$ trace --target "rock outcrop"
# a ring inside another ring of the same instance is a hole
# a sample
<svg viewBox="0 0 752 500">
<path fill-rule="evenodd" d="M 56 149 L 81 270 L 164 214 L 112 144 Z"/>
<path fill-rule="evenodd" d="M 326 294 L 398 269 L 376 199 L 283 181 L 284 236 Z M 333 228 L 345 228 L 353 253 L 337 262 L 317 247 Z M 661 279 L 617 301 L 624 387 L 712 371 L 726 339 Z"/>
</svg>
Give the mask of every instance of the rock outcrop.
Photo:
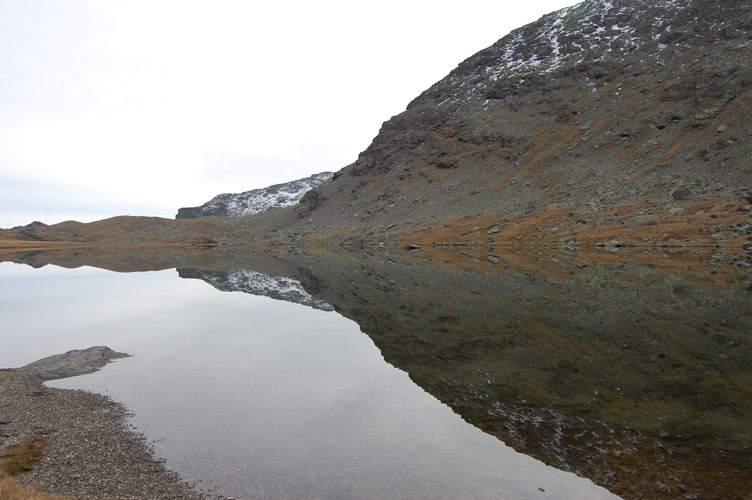
<svg viewBox="0 0 752 500">
<path fill-rule="evenodd" d="M 36 361 L 19 368 L 17 372 L 17 377 L 36 379 L 44 381 L 53 380 L 77 376 L 96 372 L 112 360 L 127 357 L 128 354 L 117 352 L 105 346 L 97 346 L 79 350 L 72 350 L 62 354 L 53 355 Z"/>
</svg>

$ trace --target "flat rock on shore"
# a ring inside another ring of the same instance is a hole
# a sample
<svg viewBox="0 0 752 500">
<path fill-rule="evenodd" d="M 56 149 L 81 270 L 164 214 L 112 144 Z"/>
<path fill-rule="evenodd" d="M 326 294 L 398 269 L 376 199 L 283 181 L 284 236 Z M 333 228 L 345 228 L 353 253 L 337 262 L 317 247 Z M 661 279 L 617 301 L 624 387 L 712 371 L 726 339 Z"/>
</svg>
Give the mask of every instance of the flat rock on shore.
<svg viewBox="0 0 752 500">
<path fill-rule="evenodd" d="M 81 350 L 73 350 L 41 359 L 26 365 L 18 369 L 16 376 L 22 378 L 33 378 L 45 381 L 65 378 L 87 374 L 97 371 L 114 359 L 129 357 L 128 354 L 117 352 L 105 346 L 96 346 Z"/>
</svg>

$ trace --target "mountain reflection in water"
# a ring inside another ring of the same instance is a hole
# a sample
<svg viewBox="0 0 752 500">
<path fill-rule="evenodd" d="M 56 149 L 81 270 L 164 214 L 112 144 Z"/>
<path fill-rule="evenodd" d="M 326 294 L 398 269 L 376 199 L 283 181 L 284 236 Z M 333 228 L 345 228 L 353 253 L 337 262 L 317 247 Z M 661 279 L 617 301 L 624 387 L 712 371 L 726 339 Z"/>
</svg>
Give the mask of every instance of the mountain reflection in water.
<svg viewBox="0 0 752 500">
<path fill-rule="evenodd" d="M 745 498 L 752 483 L 752 307 L 749 272 L 707 264 L 710 256 L 600 252 L 575 254 L 513 251 L 494 254 L 435 250 L 408 255 L 396 252 L 305 251 L 291 248 L 242 253 L 239 249 L 219 248 L 211 251 L 163 250 L 158 259 L 142 248 L 111 256 L 110 268 L 162 265 L 181 269 L 181 276 L 204 279 L 221 290 L 249 291 L 248 283 L 230 287 L 231 280 L 217 278 L 250 273 L 286 277 L 302 284 L 308 305 L 325 304 L 358 323 L 388 361 L 470 423 L 516 449 L 557 468 L 579 474 L 625 498 Z M 76 257 L 63 253 L 16 254 L 11 260 L 41 265 L 46 261 L 73 267 L 86 262 L 86 250 Z M 106 268 L 105 257 L 88 255 L 88 264 Z"/>
</svg>

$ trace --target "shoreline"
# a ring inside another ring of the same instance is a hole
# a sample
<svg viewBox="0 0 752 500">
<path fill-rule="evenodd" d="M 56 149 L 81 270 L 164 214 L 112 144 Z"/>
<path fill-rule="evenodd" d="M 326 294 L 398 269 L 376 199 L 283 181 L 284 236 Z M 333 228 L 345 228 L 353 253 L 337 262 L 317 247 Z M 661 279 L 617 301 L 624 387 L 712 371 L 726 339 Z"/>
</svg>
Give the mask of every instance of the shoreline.
<svg viewBox="0 0 752 500">
<path fill-rule="evenodd" d="M 131 412 L 123 405 L 106 396 L 79 390 L 53 388 L 45 386 L 41 378 L 21 378 L 24 369 L 1 369 L 0 374 L 0 453 L 29 435 L 39 435 L 45 439 L 44 457 L 31 470 L 12 477 L 19 483 L 42 492 L 83 500 L 97 499 L 128 500 L 139 498 L 170 500 L 199 500 L 225 498 L 203 493 L 166 467 L 163 461 L 156 457 L 145 436 L 133 430 L 127 421 Z"/>
</svg>

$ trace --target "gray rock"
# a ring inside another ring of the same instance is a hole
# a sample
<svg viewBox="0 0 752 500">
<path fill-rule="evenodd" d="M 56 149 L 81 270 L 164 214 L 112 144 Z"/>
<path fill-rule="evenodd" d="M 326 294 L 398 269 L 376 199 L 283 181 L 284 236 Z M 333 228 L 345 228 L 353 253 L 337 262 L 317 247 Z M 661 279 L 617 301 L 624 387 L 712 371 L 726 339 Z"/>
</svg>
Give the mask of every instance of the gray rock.
<svg viewBox="0 0 752 500">
<path fill-rule="evenodd" d="M 631 228 L 656 225 L 659 221 L 657 217 L 650 215 L 639 215 L 626 219 L 624 223 L 627 228 Z"/>
<path fill-rule="evenodd" d="M 494 234 L 499 232 L 500 230 L 500 228 L 498 226 L 494 225 L 488 230 L 488 234 Z"/>
<path fill-rule="evenodd" d="M 64 378 L 92 373 L 100 369 L 112 360 L 131 356 L 124 353 L 117 352 L 105 346 L 97 346 L 82 350 L 74 350 L 61 354 L 50 356 L 21 367 L 17 376 L 21 378 L 27 378 L 40 379 L 44 381 Z"/>
<path fill-rule="evenodd" d="M 681 188 L 674 190 L 671 194 L 672 198 L 676 200 L 684 200 L 689 199 L 692 195 L 692 190 L 689 188 Z"/>
<path fill-rule="evenodd" d="M 676 207 L 669 210 L 669 214 L 673 216 L 676 216 L 683 215 L 685 212 L 684 208 Z"/>
<path fill-rule="evenodd" d="M 714 241 L 723 241 L 727 240 L 731 237 L 731 233 L 727 232 L 721 232 L 714 234 L 711 236 L 711 240 Z"/>
</svg>

